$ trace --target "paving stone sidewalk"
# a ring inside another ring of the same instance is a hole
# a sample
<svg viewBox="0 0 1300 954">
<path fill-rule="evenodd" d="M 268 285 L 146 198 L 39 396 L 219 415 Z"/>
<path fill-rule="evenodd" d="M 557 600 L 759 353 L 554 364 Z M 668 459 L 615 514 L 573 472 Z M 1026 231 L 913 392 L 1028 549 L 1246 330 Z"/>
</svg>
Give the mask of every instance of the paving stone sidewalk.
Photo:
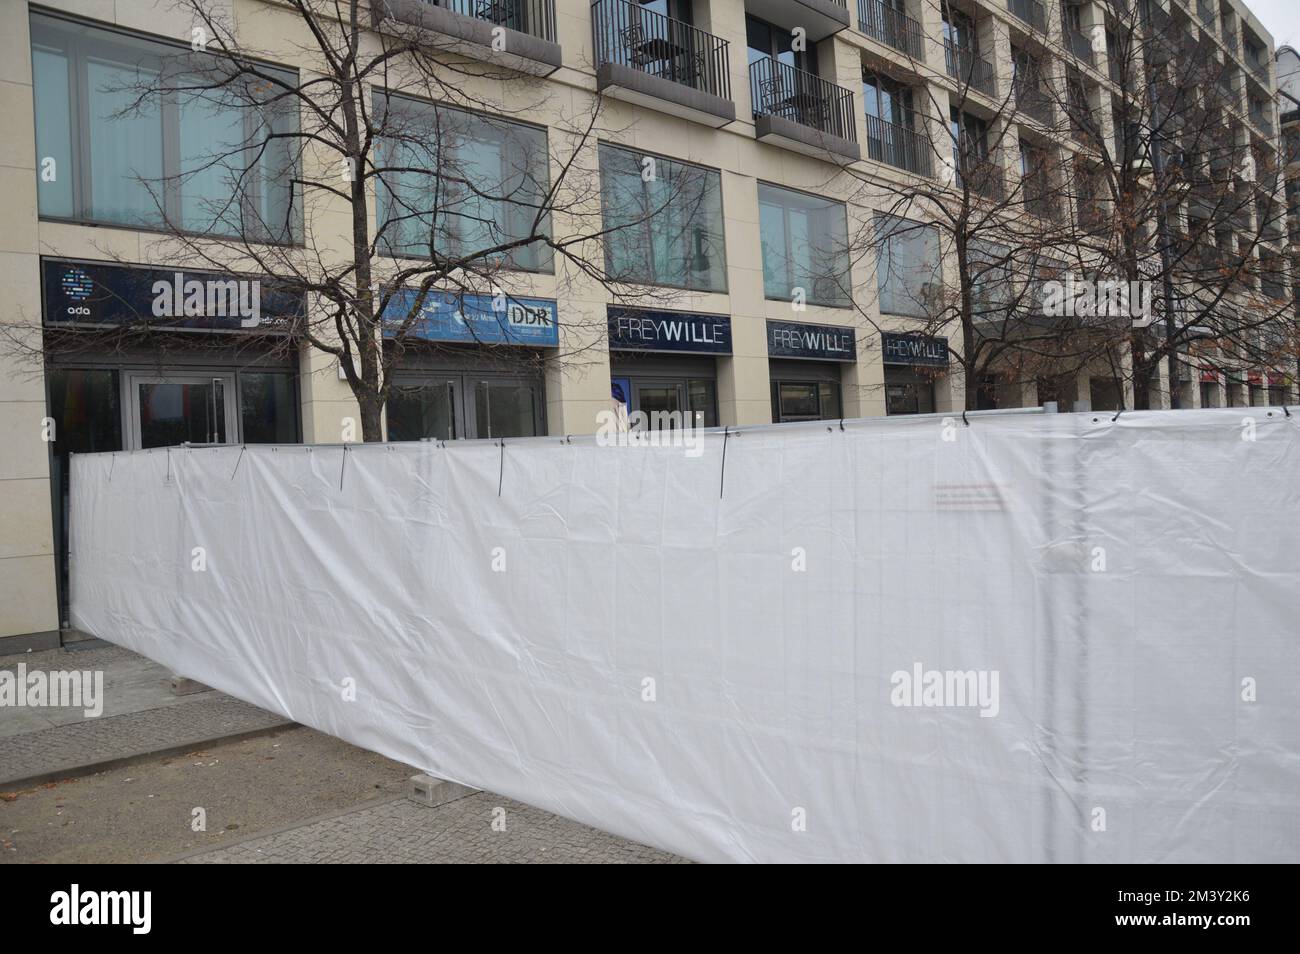
<svg viewBox="0 0 1300 954">
<path fill-rule="evenodd" d="M 437 807 L 420 806 L 403 796 L 337 813 L 277 832 L 255 836 L 235 844 L 174 859 L 185 864 L 258 863 L 686 863 L 686 859 L 608 834 L 593 828 L 484 791 Z M 495 830 L 492 821 L 504 818 L 505 831 Z"/>
<path fill-rule="evenodd" d="M 82 711 L 55 707 L 0 709 L 0 789 L 76 774 L 149 755 L 292 725 L 287 719 L 212 690 L 175 698 L 167 688 L 171 675 L 163 668 L 121 647 L 104 646 L 76 651 L 59 650 L 3 657 L 2 669 L 15 670 L 20 662 L 29 670 L 104 670 L 105 715 L 86 719 Z"/>
</svg>

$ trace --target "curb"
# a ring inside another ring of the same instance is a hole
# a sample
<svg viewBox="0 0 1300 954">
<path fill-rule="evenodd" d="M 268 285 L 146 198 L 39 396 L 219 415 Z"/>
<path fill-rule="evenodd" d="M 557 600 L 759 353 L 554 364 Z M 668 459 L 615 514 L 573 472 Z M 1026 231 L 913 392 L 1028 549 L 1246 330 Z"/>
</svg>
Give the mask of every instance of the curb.
<svg viewBox="0 0 1300 954">
<path fill-rule="evenodd" d="M 52 781 L 69 780 L 133 765 L 149 760 L 182 754 L 197 746 L 204 746 L 245 740 L 301 727 L 299 723 L 286 721 L 277 725 L 265 726 L 226 735 L 200 737 L 153 750 L 92 762 L 73 765 L 20 778 L 0 779 L 0 793 L 36 787 Z"/>
</svg>

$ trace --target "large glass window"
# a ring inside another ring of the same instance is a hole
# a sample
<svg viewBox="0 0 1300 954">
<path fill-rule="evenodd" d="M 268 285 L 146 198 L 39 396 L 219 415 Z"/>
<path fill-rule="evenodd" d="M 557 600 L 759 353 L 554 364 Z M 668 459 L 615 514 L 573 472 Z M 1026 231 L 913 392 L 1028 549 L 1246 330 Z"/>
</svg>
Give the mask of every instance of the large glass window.
<svg viewBox="0 0 1300 954">
<path fill-rule="evenodd" d="M 170 228 L 263 241 L 292 242 L 299 238 L 300 203 L 293 201 L 297 165 L 292 136 L 298 129 L 296 109 L 287 102 L 273 103 L 274 82 L 225 76 L 217 59 L 180 47 L 46 15 L 32 14 L 31 27 L 37 149 L 38 201 L 41 216 L 149 228 Z M 262 71 L 291 88 L 297 83 L 294 73 L 263 66 Z M 291 138 L 271 139 L 273 131 Z"/>
<path fill-rule="evenodd" d="M 810 303 L 844 307 L 850 303 L 847 246 L 847 215 L 843 204 L 759 182 L 760 228 L 765 296 L 769 299 L 790 301 L 796 297 L 796 289 L 803 289 L 804 300 Z"/>
<path fill-rule="evenodd" d="M 615 280 L 721 292 L 726 291 L 724 234 L 720 174 L 713 170 L 602 144 L 599 149 L 607 270 Z"/>
<path fill-rule="evenodd" d="M 938 238 L 935 228 L 878 212 L 875 217 L 879 303 L 881 313 L 930 318 L 941 305 L 942 280 Z"/>
<path fill-rule="evenodd" d="M 380 184 L 378 198 L 380 244 L 391 255 L 453 260 L 473 256 L 527 271 L 550 271 L 552 264 L 551 250 L 543 239 L 551 231 L 546 199 L 549 188 L 549 159 L 545 129 L 397 96 L 382 97 L 378 106 L 384 131 L 377 152 Z"/>
<path fill-rule="evenodd" d="M 243 443 L 293 444 L 298 441 L 297 408 L 293 375 L 285 372 L 242 372 L 239 376 L 240 408 Z"/>
</svg>

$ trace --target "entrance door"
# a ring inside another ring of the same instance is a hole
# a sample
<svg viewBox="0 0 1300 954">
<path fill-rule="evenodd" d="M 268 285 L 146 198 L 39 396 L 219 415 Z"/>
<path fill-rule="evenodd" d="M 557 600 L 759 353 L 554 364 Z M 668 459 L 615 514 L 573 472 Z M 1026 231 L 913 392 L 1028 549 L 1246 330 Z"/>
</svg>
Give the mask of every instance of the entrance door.
<svg viewBox="0 0 1300 954">
<path fill-rule="evenodd" d="M 129 446 L 133 449 L 172 446 L 187 442 L 205 444 L 231 443 L 238 440 L 237 405 L 234 374 L 194 374 L 162 376 L 135 374 L 128 375 L 129 423 Z"/>
<path fill-rule="evenodd" d="M 544 433 L 541 384 L 534 379 L 501 375 L 443 374 L 417 377 L 412 375 L 397 379 L 390 394 L 386 409 L 388 440 L 395 441 L 533 437 Z"/>
<path fill-rule="evenodd" d="M 389 441 L 408 441 L 425 439 L 446 440 L 458 439 L 466 436 L 463 401 L 459 397 L 460 384 L 459 377 L 424 379 L 418 384 L 395 384 L 390 394 L 387 406 L 388 436 Z"/>
<path fill-rule="evenodd" d="M 646 414 L 648 430 L 675 429 L 685 422 L 684 412 L 687 407 L 685 383 L 677 382 L 633 381 L 633 393 L 634 409 Z"/>
</svg>

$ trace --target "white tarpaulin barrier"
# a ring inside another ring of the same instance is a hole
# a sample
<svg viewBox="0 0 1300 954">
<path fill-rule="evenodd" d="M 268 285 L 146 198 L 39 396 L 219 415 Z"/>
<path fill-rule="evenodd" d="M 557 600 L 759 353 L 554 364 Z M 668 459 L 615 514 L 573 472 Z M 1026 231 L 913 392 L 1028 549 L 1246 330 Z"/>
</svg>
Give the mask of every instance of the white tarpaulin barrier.
<svg viewBox="0 0 1300 954">
<path fill-rule="evenodd" d="M 1275 407 L 1173 412 L 941 416 L 704 432 L 700 455 L 678 447 L 600 446 L 592 439 L 316 447 L 183 448 L 76 457 L 71 478 L 73 624 L 240 698 L 440 776 L 504 795 L 699 860 L 1300 862 L 1300 420 Z"/>
</svg>

